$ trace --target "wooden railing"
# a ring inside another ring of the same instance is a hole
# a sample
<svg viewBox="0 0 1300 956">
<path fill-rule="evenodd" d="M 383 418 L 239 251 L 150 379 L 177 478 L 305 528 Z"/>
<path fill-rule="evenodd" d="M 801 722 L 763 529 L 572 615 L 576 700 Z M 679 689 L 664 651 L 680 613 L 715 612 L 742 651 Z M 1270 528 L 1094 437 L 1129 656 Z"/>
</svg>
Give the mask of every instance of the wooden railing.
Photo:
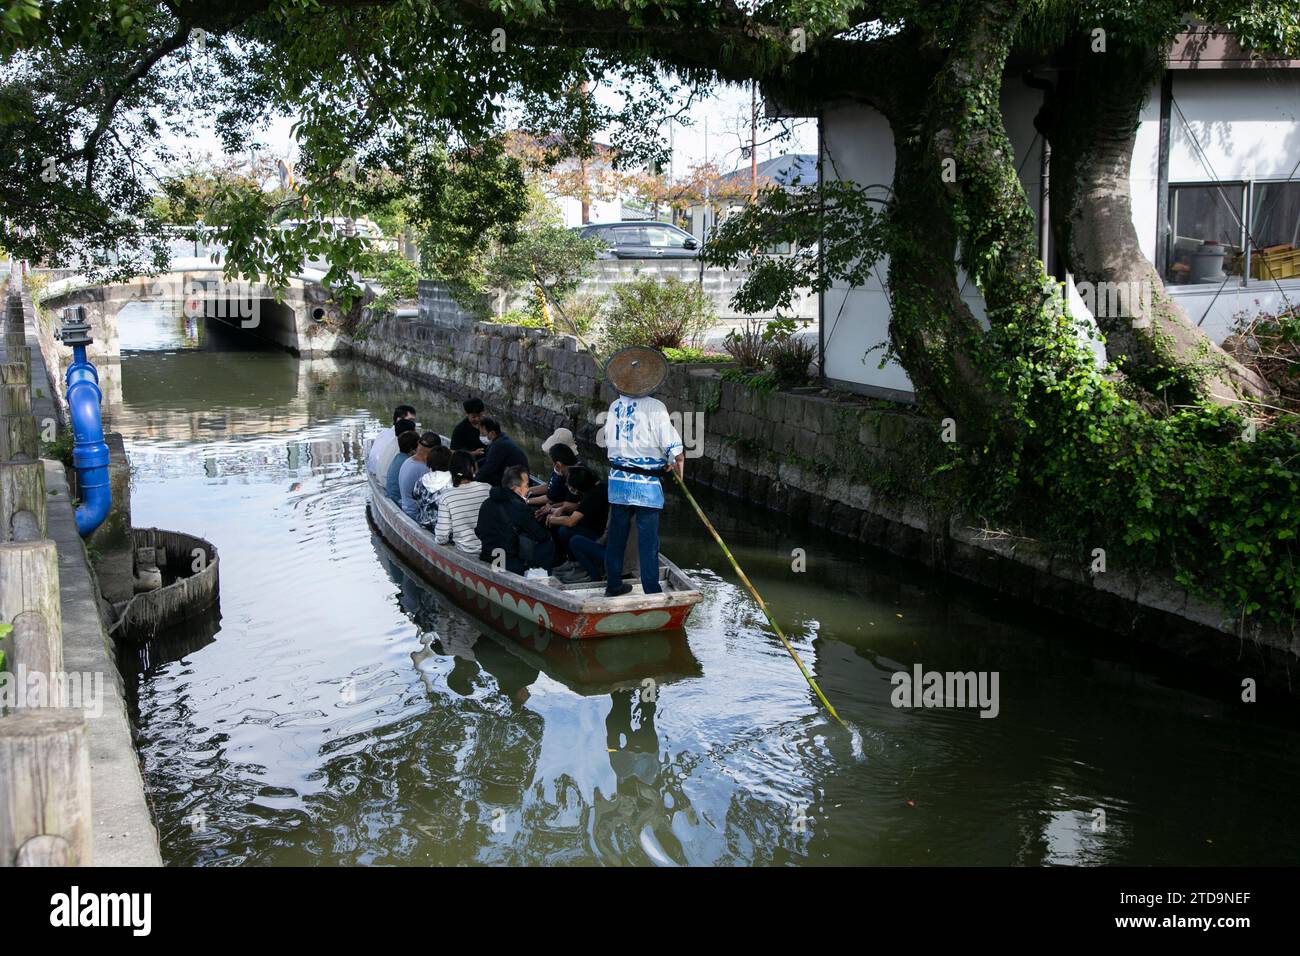
<svg viewBox="0 0 1300 956">
<path fill-rule="evenodd" d="M 47 536 L 47 493 L 38 440 L 40 432 L 32 410 L 32 357 L 25 327 L 33 306 L 21 287 L 21 276 L 14 271 L 4 295 L 3 353 L 0 357 L 0 623 L 12 627 L 0 641 L 5 660 L 0 693 L 0 866 L 90 865 L 92 828 L 88 730 L 82 709 L 67 707 L 57 547 Z"/>
</svg>

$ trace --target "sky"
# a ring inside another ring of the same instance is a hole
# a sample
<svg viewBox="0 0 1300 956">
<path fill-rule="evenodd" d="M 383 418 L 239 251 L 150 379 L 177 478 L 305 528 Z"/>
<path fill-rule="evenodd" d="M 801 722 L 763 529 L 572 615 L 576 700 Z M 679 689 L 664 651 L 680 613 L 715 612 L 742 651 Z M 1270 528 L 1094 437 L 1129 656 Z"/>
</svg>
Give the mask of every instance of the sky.
<svg viewBox="0 0 1300 956">
<path fill-rule="evenodd" d="M 693 104 L 687 115 L 689 123 L 672 123 L 673 171 L 680 176 L 692 165 L 709 159 L 725 171 L 748 166 L 748 158 L 741 153 L 749 141 L 748 119 L 751 101 L 748 87 L 718 86 L 711 97 Z M 785 153 L 815 153 L 817 142 L 816 122 L 812 120 L 793 121 L 789 139 L 768 142 L 779 129 L 762 120 L 762 103 L 760 99 L 759 106 L 760 117 L 758 157 L 760 161 Z M 292 118 L 275 118 L 259 136 L 267 152 L 278 159 L 293 155 Z M 210 127 L 198 127 L 194 135 L 183 139 L 169 136 L 167 145 L 177 152 L 187 150 L 197 157 L 208 154 L 214 157 L 221 155 L 221 146 Z"/>
<path fill-rule="evenodd" d="M 741 149 L 748 146 L 751 97 L 748 87 L 720 87 L 712 98 L 693 107 L 688 115 L 692 121 L 690 126 L 675 124 L 672 135 L 675 171 L 679 173 L 693 163 L 710 160 L 725 171 L 748 166 L 748 158 L 742 155 Z M 765 123 L 762 115 L 764 103 L 759 99 L 758 161 L 786 153 L 815 153 L 817 144 L 816 124 L 814 120 L 791 121 L 791 135 L 788 140 L 767 142 L 779 131 L 777 126 Z"/>
</svg>

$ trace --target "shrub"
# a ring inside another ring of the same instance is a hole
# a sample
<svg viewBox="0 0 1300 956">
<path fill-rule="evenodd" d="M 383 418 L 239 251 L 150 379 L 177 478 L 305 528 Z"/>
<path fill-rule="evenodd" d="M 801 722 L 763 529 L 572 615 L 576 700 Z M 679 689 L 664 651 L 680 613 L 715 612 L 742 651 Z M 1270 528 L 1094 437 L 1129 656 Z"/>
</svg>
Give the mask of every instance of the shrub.
<svg viewBox="0 0 1300 956">
<path fill-rule="evenodd" d="M 1300 306 L 1276 313 L 1262 312 L 1250 319 L 1243 313 L 1236 316 L 1233 332 L 1223 343 L 1223 348 L 1244 365 L 1251 368 L 1275 388 L 1278 393 L 1273 403 L 1291 412 L 1300 411 Z"/>
<path fill-rule="evenodd" d="M 74 437 L 71 427 L 56 433 L 56 437 L 51 441 L 42 442 L 42 457 L 60 461 L 67 467 L 71 467 L 73 463 L 73 454 Z"/>
<path fill-rule="evenodd" d="M 796 335 L 798 327 L 792 319 L 778 319 L 769 323 L 764 332 L 767 343 L 767 361 L 771 368 L 776 383 L 781 387 L 794 387 L 807 384 L 811 379 L 809 370 L 817 354 L 817 347 L 810 342 Z"/>
<path fill-rule="evenodd" d="M 556 323 L 556 330 L 563 334 L 571 333 L 573 329 L 569 327 L 570 322 L 584 338 L 599 325 L 606 302 L 606 296 L 588 292 L 575 292 L 563 300 L 558 310 L 561 314 Z"/>
<path fill-rule="evenodd" d="M 669 347 L 663 350 L 665 356 L 670 362 L 685 363 L 718 363 L 731 361 L 731 357 L 727 354 L 707 351 L 701 348 L 690 347 L 676 348 Z"/>
<path fill-rule="evenodd" d="M 418 294 L 419 268 L 397 251 L 370 249 L 359 256 L 359 264 L 362 275 L 375 280 L 384 289 L 368 304 L 374 313 L 390 312 L 397 302 L 415 299 Z"/>
<path fill-rule="evenodd" d="M 490 286 L 511 293 L 527 292 L 535 297 L 541 289 L 549 302 L 562 301 L 574 294 L 584 276 L 590 271 L 600 245 L 596 240 L 582 238 L 577 232 L 556 225 L 543 225 L 521 232 L 514 242 L 500 246 L 487 263 L 487 281 Z"/>
<path fill-rule="evenodd" d="M 513 325 L 530 328 L 547 328 L 546 321 L 539 308 L 534 304 L 530 304 L 529 308 L 513 309 L 505 312 L 498 317 L 494 315 L 487 320 L 493 324 Z"/>
<path fill-rule="evenodd" d="M 663 349 L 694 345 L 699 336 L 714 323 L 716 316 L 711 302 L 698 285 L 669 277 L 660 282 L 649 275 L 615 286 L 609 314 L 606 319 L 603 345 L 606 352 L 633 345 L 640 345 Z"/>
<path fill-rule="evenodd" d="M 723 348 L 744 370 L 754 371 L 763 368 L 767 361 L 768 345 L 764 324 L 761 320 L 748 319 L 742 329 L 730 331 L 723 341 Z"/>
</svg>

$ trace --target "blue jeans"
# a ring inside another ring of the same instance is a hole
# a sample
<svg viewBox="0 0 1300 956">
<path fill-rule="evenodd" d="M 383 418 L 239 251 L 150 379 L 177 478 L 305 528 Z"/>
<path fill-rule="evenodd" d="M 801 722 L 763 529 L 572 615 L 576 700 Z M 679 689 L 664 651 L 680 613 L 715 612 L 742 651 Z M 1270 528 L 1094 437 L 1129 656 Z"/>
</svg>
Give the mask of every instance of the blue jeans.
<svg viewBox="0 0 1300 956">
<path fill-rule="evenodd" d="M 605 561 L 607 576 L 607 586 L 612 589 L 620 586 L 622 577 L 624 557 L 631 521 L 635 519 L 638 535 L 638 553 L 643 591 L 648 594 L 661 593 L 658 571 L 659 538 L 658 527 L 661 509 L 642 506 L 611 503 Z"/>
<path fill-rule="evenodd" d="M 603 572 L 605 563 L 606 547 L 590 537 L 577 536 L 570 538 L 569 547 L 573 558 L 586 573 L 595 581 L 599 580 Z"/>
<path fill-rule="evenodd" d="M 543 568 L 549 572 L 555 565 L 554 554 L 554 543 L 550 540 L 539 542 L 532 542 L 530 559 L 526 559 L 522 556 L 508 557 L 505 562 L 507 570 L 523 576 L 529 568 Z M 521 549 L 527 547 L 521 543 Z"/>
<path fill-rule="evenodd" d="M 571 555 L 572 541 L 580 537 L 595 540 L 599 535 L 583 525 L 578 525 L 571 528 L 563 526 L 558 526 L 553 529 L 553 539 L 555 543 L 555 561 L 557 565 L 563 563 Z"/>
</svg>

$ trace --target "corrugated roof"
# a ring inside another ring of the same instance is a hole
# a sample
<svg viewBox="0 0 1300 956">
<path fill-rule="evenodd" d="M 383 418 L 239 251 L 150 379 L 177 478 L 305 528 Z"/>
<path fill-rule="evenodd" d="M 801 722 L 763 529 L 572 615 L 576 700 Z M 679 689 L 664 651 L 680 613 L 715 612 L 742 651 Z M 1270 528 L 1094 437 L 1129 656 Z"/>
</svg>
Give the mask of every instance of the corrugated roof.
<svg viewBox="0 0 1300 956">
<path fill-rule="evenodd" d="M 768 180 L 786 188 L 816 186 L 818 179 L 817 158 L 815 154 L 783 154 L 757 163 L 757 174 L 760 180 Z M 727 180 L 748 180 L 752 172 L 748 163 L 721 177 Z"/>
</svg>

